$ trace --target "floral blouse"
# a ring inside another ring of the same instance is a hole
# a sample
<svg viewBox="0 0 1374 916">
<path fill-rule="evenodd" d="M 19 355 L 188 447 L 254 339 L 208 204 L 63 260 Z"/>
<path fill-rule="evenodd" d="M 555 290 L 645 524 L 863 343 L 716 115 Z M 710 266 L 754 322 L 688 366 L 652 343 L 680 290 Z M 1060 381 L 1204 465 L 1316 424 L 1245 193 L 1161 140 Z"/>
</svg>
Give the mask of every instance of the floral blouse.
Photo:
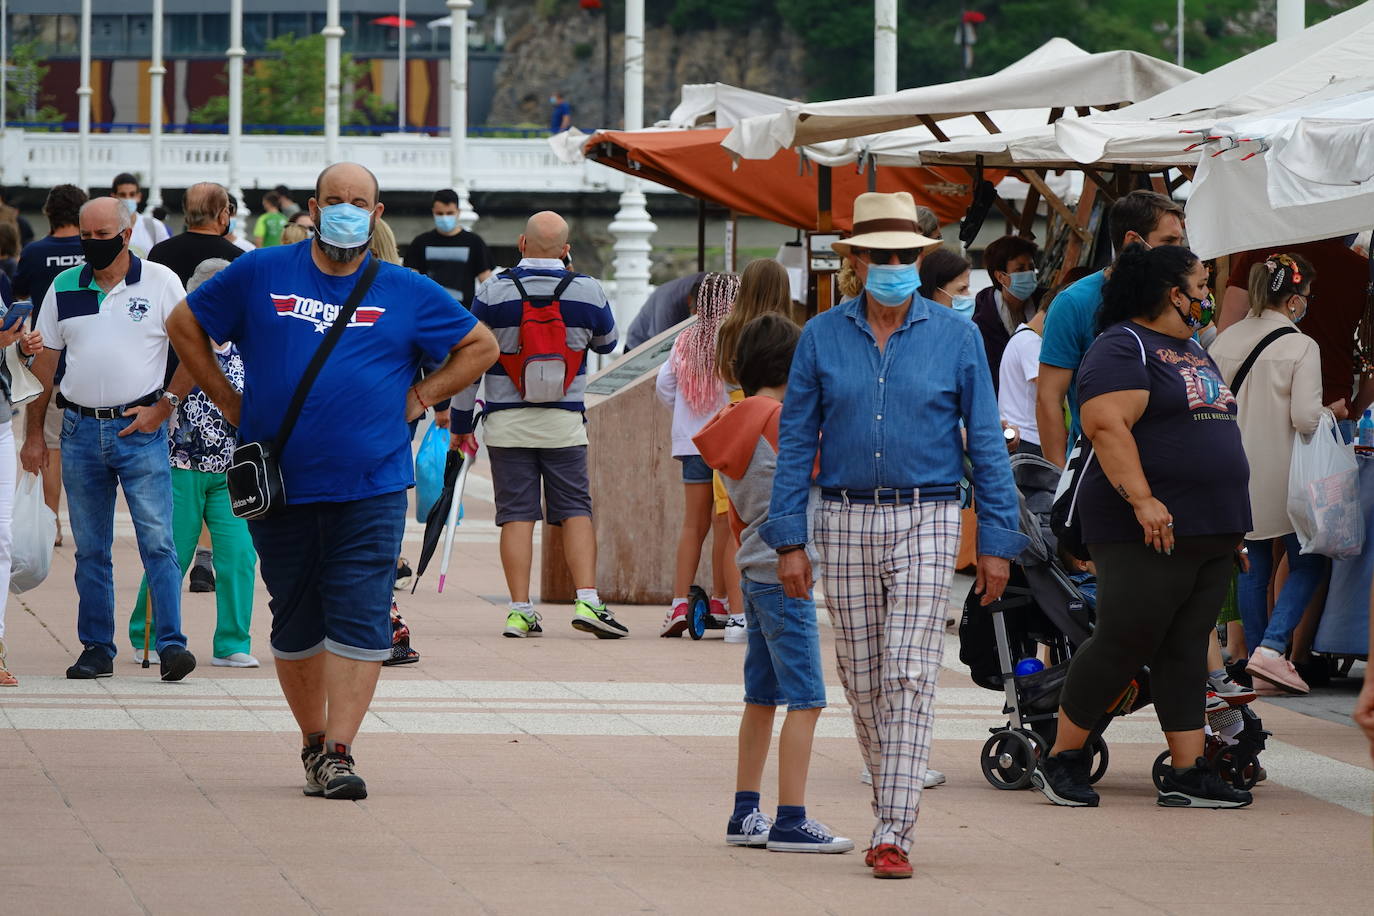
<svg viewBox="0 0 1374 916">
<path fill-rule="evenodd" d="M 182 401 L 172 419 L 168 440 L 170 463 L 173 468 L 219 474 L 226 472 L 236 445 L 237 429 L 226 421 L 219 409 L 201 389 L 196 388 Z M 222 351 L 215 352 L 222 370 L 234 388 L 241 393 L 244 383 L 244 371 L 242 359 L 236 347 L 230 344 Z"/>
</svg>

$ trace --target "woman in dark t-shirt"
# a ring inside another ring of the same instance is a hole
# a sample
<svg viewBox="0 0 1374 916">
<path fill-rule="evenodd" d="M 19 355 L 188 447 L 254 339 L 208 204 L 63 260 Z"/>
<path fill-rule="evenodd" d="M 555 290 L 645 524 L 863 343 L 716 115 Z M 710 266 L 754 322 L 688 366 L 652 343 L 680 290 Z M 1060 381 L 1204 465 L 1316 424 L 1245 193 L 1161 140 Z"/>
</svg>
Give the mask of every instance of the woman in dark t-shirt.
<svg viewBox="0 0 1374 916">
<path fill-rule="evenodd" d="M 1083 747 L 1144 666 L 1149 665 L 1151 694 L 1174 764 L 1163 773 L 1158 805 L 1182 807 L 1242 807 L 1252 796 L 1223 782 L 1204 761 L 1204 685 L 1208 633 L 1226 595 L 1241 538 L 1251 528 L 1247 465 L 1236 420 L 1237 405 L 1214 363 L 1191 336 L 1210 322 L 1213 309 L 1204 265 L 1185 247 L 1135 245 L 1123 251 L 1106 283 L 1098 336 L 1077 371 L 1083 430 L 1095 449 L 1077 497 L 1084 535 L 1098 572 L 1098 620 L 1093 634 L 1073 657 L 1062 693 L 1055 748 L 1033 776 L 1034 784 L 1057 805 L 1097 806 L 1098 798 L 1088 781 L 1090 755 Z"/>
</svg>

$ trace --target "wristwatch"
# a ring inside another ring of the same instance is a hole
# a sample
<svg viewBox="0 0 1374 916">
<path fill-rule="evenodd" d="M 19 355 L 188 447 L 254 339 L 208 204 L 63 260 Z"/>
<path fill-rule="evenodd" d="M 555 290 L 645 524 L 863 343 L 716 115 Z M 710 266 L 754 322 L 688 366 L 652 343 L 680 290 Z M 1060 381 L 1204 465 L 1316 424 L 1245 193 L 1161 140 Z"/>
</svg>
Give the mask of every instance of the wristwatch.
<svg viewBox="0 0 1374 916">
<path fill-rule="evenodd" d="M 181 398 L 170 391 L 166 391 L 163 395 L 163 398 L 169 401 L 174 412 L 178 408 L 181 402 Z"/>
</svg>

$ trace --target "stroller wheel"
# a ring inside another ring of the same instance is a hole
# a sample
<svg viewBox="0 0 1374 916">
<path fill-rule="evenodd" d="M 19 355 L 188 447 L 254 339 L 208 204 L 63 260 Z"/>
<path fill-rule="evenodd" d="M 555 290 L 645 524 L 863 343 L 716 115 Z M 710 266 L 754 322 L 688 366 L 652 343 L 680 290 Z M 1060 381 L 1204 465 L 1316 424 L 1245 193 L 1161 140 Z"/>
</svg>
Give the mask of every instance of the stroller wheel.
<svg viewBox="0 0 1374 916">
<path fill-rule="evenodd" d="M 1089 777 L 1090 784 L 1095 784 L 1106 774 L 1109 763 L 1109 755 L 1107 743 L 1101 735 L 1094 735 L 1090 741 L 1088 746 L 1090 750 L 1092 759 L 1091 773 Z"/>
<path fill-rule="evenodd" d="M 1228 747 L 1216 756 L 1214 764 L 1219 775 L 1237 789 L 1246 790 L 1252 789 L 1258 781 L 1259 767 L 1257 757 L 1251 752 L 1232 747 Z"/>
<path fill-rule="evenodd" d="M 701 640 L 710 623 L 710 606 L 709 597 L 704 590 L 697 586 L 692 586 L 689 592 L 687 614 L 688 630 L 693 640 Z"/>
<path fill-rule="evenodd" d="M 1037 759 L 1036 744 L 1030 736 L 1020 730 L 1006 729 L 997 732 L 990 737 L 983 747 L 980 764 L 985 777 L 993 787 L 1004 790 L 1020 790 L 1030 785 L 1030 778 L 1036 766 Z"/>
<path fill-rule="evenodd" d="M 1171 751 L 1165 749 L 1156 759 L 1152 767 L 1152 779 L 1158 791 L 1165 792 L 1162 777 L 1170 766 Z"/>
</svg>

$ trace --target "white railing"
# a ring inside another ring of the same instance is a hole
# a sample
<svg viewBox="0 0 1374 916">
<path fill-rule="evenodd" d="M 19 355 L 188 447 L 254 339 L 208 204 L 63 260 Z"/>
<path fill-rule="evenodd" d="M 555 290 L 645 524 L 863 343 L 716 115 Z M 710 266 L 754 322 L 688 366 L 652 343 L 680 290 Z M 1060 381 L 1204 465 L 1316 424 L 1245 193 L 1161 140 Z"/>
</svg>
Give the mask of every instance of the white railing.
<svg viewBox="0 0 1374 916">
<path fill-rule="evenodd" d="M 592 162 L 564 163 L 554 156 L 546 140 L 473 138 L 467 141 L 466 179 L 471 191 L 594 192 L 624 190 L 625 174 Z M 384 189 L 425 191 L 450 185 L 448 138 L 406 134 L 377 137 L 341 137 L 339 143 L 340 157 L 364 164 L 377 174 Z M 241 180 L 245 188 L 271 188 L 281 183 L 294 188 L 311 187 L 324 162 L 324 137 L 317 136 L 245 135 L 242 139 Z M 45 187 L 76 180 L 79 165 L 78 136 L 73 133 L 45 133 L 8 129 L 0 149 L 0 184 Z M 165 188 L 183 188 L 200 181 L 228 181 L 228 144 L 226 136 L 163 134 L 158 182 Z M 123 170 L 137 174 L 147 180 L 150 164 L 149 136 L 140 134 L 91 134 L 87 161 L 92 183 L 98 187 Z M 646 183 L 646 191 L 668 191 L 663 187 Z"/>
</svg>

